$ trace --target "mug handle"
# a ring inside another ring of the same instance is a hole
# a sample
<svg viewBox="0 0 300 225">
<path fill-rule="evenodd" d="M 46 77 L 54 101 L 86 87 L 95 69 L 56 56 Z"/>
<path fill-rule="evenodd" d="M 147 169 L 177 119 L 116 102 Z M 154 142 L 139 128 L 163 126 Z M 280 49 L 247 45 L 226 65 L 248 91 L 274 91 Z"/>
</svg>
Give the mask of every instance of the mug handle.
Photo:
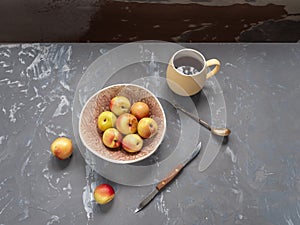
<svg viewBox="0 0 300 225">
<path fill-rule="evenodd" d="M 220 69 L 220 61 L 216 59 L 210 59 L 206 61 L 206 63 L 207 67 L 214 66 L 216 66 L 207 74 L 206 79 L 207 79 L 211 77 L 217 73 Z"/>
</svg>

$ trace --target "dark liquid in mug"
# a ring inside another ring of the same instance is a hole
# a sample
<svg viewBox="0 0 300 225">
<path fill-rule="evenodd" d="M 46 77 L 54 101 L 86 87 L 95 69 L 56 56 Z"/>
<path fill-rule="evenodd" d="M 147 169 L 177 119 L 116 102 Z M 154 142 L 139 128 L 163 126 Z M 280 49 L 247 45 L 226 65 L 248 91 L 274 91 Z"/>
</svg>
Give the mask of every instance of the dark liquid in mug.
<svg viewBox="0 0 300 225">
<path fill-rule="evenodd" d="M 177 70 L 182 73 L 186 75 L 193 75 L 198 73 L 202 70 L 204 66 L 203 63 L 196 59 L 191 57 L 182 57 L 174 60 L 174 65 Z"/>
</svg>

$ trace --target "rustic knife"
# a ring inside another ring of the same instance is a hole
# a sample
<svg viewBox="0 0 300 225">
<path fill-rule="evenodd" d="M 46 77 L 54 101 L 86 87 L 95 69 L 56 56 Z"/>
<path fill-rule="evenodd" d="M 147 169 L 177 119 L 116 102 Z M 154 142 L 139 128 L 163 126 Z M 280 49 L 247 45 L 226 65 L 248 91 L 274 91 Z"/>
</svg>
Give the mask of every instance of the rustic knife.
<svg viewBox="0 0 300 225">
<path fill-rule="evenodd" d="M 188 158 L 178 165 L 177 164 L 176 168 L 171 171 L 165 178 L 158 183 L 153 191 L 147 195 L 147 197 L 140 203 L 138 207 L 134 212 L 137 213 L 150 203 L 153 198 L 171 181 L 177 176 L 182 169 L 196 157 L 199 153 L 201 149 L 201 142 L 199 142 L 199 143 L 192 153 Z"/>
</svg>

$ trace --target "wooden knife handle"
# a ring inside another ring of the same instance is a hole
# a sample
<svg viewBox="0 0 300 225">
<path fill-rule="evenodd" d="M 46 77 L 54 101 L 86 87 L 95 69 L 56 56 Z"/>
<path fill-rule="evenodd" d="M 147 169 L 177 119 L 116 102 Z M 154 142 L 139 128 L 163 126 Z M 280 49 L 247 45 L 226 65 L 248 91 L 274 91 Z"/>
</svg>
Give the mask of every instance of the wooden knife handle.
<svg viewBox="0 0 300 225">
<path fill-rule="evenodd" d="M 170 174 L 163 179 L 163 180 L 158 183 L 156 187 L 158 189 L 156 190 L 160 190 L 164 187 L 171 181 L 173 180 L 173 178 L 177 176 L 179 172 L 183 169 L 184 165 L 183 164 L 179 164 L 174 170 L 170 172 Z"/>
</svg>

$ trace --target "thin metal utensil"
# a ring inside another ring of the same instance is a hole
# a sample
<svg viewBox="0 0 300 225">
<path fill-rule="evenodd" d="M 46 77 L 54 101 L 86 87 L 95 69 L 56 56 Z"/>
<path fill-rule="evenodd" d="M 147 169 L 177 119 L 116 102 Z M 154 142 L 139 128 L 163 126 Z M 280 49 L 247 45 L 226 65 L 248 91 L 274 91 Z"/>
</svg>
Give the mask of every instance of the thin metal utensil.
<svg viewBox="0 0 300 225">
<path fill-rule="evenodd" d="M 231 133 L 231 130 L 227 128 L 215 128 L 211 127 L 208 123 L 202 120 L 193 114 L 187 111 L 177 104 L 174 104 L 174 106 L 177 110 L 178 109 L 195 120 L 200 124 L 209 130 L 213 134 L 220 136 L 226 137 L 227 136 Z"/>
<path fill-rule="evenodd" d="M 134 213 L 136 213 L 138 212 L 148 205 L 159 192 L 171 181 L 179 174 L 182 169 L 190 163 L 199 153 L 201 149 L 201 143 L 200 141 L 189 157 L 182 162 L 176 166 L 176 168 L 171 171 L 166 177 L 159 182 L 153 190 L 153 191 L 148 194 L 147 197 L 144 198 L 138 206 Z"/>
</svg>

